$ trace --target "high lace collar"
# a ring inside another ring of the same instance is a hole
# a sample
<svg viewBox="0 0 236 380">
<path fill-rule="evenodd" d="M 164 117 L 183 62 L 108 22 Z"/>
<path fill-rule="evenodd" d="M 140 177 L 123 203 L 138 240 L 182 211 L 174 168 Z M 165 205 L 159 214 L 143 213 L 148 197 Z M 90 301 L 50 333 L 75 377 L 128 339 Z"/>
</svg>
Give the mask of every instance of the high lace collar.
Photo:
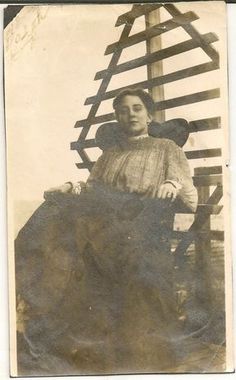
<svg viewBox="0 0 236 380">
<path fill-rule="evenodd" d="M 128 138 L 127 141 L 131 141 L 129 142 L 135 141 L 148 137 L 149 136 L 146 132 L 146 134 L 139 135 L 137 136 L 133 136 Z"/>
</svg>

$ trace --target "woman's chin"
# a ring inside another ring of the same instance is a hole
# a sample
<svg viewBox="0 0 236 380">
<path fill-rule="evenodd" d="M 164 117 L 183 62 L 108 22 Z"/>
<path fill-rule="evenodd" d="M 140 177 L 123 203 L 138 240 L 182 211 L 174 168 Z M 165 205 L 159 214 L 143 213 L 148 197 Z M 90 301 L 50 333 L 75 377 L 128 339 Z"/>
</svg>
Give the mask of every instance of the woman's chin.
<svg viewBox="0 0 236 380">
<path fill-rule="evenodd" d="M 141 129 L 139 127 L 136 123 L 136 126 L 135 124 L 133 125 L 129 128 L 128 135 L 131 137 L 140 136 L 146 133 Z"/>
</svg>

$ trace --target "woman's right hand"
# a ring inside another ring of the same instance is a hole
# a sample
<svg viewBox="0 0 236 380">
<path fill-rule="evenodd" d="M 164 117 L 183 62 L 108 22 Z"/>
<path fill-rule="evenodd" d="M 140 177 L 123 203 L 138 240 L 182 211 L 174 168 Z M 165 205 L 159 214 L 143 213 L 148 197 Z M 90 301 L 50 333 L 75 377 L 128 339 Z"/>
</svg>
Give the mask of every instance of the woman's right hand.
<svg viewBox="0 0 236 380">
<path fill-rule="evenodd" d="M 61 193 L 65 194 L 66 193 L 70 193 L 72 189 L 72 184 L 70 183 L 65 183 L 65 184 L 55 187 L 50 188 L 44 192 L 44 199 L 46 200 L 51 196 L 55 194 Z"/>
</svg>

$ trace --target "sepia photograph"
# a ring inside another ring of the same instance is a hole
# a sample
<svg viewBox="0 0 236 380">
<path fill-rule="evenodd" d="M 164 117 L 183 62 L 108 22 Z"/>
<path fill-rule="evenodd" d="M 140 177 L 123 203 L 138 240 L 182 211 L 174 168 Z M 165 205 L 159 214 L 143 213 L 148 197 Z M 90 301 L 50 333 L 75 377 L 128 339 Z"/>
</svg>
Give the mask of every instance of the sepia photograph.
<svg viewBox="0 0 236 380">
<path fill-rule="evenodd" d="M 226 373 L 234 371 L 232 347 L 232 274 L 230 223 L 229 151 L 227 68 L 227 29 L 226 6 L 224 1 L 195 1 L 172 3 L 103 4 L 9 5 L 4 11 L 4 82 L 7 170 L 7 190 L 11 376 L 50 376 L 136 374 Z"/>
</svg>

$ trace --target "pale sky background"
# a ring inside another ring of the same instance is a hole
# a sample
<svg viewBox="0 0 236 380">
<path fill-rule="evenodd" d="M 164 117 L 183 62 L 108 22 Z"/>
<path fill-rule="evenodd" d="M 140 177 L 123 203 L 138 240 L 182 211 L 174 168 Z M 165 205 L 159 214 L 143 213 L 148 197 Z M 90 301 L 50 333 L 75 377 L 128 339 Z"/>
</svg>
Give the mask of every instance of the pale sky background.
<svg viewBox="0 0 236 380">
<path fill-rule="evenodd" d="M 6 117 L 8 158 L 8 185 L 14 200 L 41 200 L 44 189 L 72 180 L 86 179 L 88 170 L 78 170 L 75 163 L 80 161 L 77 151 L 70 151 L 70 143 L 77 140 L 80 130 L 73 128 L 76 121 L 87 117 L 90 106 L 84 106 L 85 98 L 96 94 L 100 81 L 93 81 L 96 72 L 107 67 L 112 55 L 103 56 L 106 46 L 118 40 L 124 26 L 114 27 L 117 17 L 121 14 L 131 9 L 131 5 L 79 5 L 33 6 L 25 7 L 5 30 Z M 200 33 L 215 32 L 219 37 L 220 41 L 213 44 L 222 54 L 220 67 L 224 67 L 226 40 L 224 18 L 224 4 L 217 2 L 206 3 L 181 3 L 177 5 L 182 12 L 193 11 L 197 13 L 200 19 L 192 23 Z M 218 70 L 165 85 L 165 99 L 218 87 L 225 87 L 225 70 Z M 221 98 L 171 109 L 166 112 L 166 119 L 181 117 L 191 120 L 217 116 L 225 110 L 225 99 Z M 164 73 L 209 61 L 208 56 L 199 49 L 195 49 L 189 52 L 164 60 Z M 222 143 L 222 131 L 214 131 L 193 134 L 184 148 L 187 150 L 192 149 L 220 147 Z M 110 89 L 146 79 L 146 67 L 141 68 L 114 76 L 108 88 Z M 180 27 L 163 35 L 163 48 L 190 38 Z M 123 52 L 120 62 L 143 55 L 145 51 L 145 43 L 140 43 Z M 144 17 L 136 20 L 131 35 L 144 29 Z M 111 101 L 104 101 L 98 113 L 111 112 Z M 162 21 L 171 17 L 164 9 L 161 14 Z M 208 164 L 218 163 L 219 158 L 208 160 Z M 93 137 L 98 125 L 90 131 L 89 137 Z M 94 152 L 95 158 L 102 152 Z M 193 165 L 200 165 L 195 159 Z"/>
</svg>

